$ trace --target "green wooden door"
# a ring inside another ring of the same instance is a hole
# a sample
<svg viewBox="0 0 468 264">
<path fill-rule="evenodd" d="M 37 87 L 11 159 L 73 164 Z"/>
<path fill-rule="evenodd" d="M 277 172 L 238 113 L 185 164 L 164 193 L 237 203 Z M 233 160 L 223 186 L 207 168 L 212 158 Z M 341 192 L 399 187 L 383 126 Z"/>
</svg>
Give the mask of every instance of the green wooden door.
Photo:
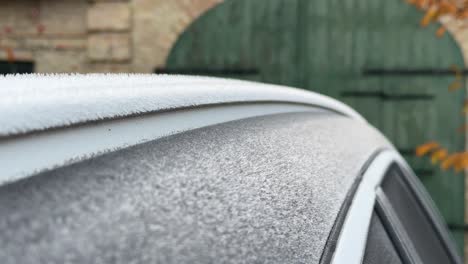
<svg viewBox="0 0 468 264">
<path fill-rule="evenodd" d="M 451 94 L 446 90 L 454 79 L 452 75 L 432 74 L 430 69 L 449 69 L 453 64 L 463 68 L 462 54 L 449 34 L 440 39 L 435 38 L 436 25 L 423 29 L 418 26 L 423 14 L 400 0 L 233 0 L 224 3 L 211 10 L 189 27 L 173 48 L 167 62 L 166 71 L 230 77 L 293 86 L 315 91 L 332 96 L 347 103 L 356 109 L 389 138 L 411 164 L 428 189 L 449 224 L 460 246 L 463 247 L 463 232 L 458 227 L 464 224 L 464 177 L 450 172 L 443 172 L 429 164 L 427 160 L 415 158 L 413 154 L 416 146 L 429 140 L 437 140 L 454 151 L 464 149 L 464 136 L 456 131 L 464 122 L 460 111 L 464 96 L 463 88 Z"/>
</svg>

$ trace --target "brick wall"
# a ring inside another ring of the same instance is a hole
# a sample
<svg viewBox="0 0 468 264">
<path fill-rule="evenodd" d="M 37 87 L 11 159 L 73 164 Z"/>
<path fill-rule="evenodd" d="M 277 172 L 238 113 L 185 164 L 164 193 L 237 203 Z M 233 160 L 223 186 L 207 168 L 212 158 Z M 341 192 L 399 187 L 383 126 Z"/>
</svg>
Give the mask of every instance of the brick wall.
<svg viewBox="0 0 468 264">
<path fill-rule="evenodd" d="M 5 60 L 35 61 L 37 71 L 44 72 L 68 72 L 83 71 L 83 62 L 85 61 L 86 43 L 85 39 L 87 31 L 85 17 L 86 19 L 87 5 L 86 0 L 54 0 L 48 1 L 18 0 L 16 1 L 2 1 L 0 11 L 0 59 Z"/>
<path fill-rule="evenodd" d="M 155 68 L 163 65 L 170 50 L 181 32 L 202 13 L 221 1 L 219 0 L 81 0 L 14 0 L 16 1 L 2 1 L 0 11 L 0 60 L 19 61 L 33 61 L 35 65 L 35 71 L 43 73 L 52 72 L 152 72 Z"/>
<path fill-rule="evenodd" d="M 163 66 L 166 60 L 167 55 L 180 34 L 202 13 L 222 1 L 219 0 L 178 0 L 174 1 L 160 0 L 133 0 L 134 18 L 133 46 L 138 48 L 134 54 L 133 66 L 136 71 L 143 72 L 154 69 L 155 66 Z"/>
</svg>

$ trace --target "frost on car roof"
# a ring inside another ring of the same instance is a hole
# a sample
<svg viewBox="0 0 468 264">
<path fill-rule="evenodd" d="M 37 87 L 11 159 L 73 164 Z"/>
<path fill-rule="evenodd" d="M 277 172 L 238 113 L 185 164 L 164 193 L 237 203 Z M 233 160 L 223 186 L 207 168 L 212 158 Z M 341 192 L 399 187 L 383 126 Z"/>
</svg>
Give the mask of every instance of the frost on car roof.
<svg viewBox="0 0 468 264">
<path fill-rule="evenodd" d="M 383 136 L 367 124 L 336 115 L 300 113 L 290 113 L 239 120 L 190 131 L 135 146 L 46 172 L 0 187 L 0 201 L 9 201 L 0 204 L 0 258 L 3 263 L 36 263 L 40 260 L 45 263 L 94 263 L 97 258 L 102 263 L 319 263 L 327 239 L 340 209 L 363 166 L 378 149 L 390 146 Z"/>
<path fill-rule="evenodd" d="M 0 77 L 0 137 L 26 133 L 94 121 L 132 116 L 146 113 L 198 106 L 227 103 L 266 102 L 281 102 L 297 104 L 317 105 L 359 119 L 363 119 L 355 111 L 343 104 L 324 96 L 296 89 L 264 84 L 215 78 L 159 75 L 98 74 L 86 75 L 9 75 Z"/>
</svg>

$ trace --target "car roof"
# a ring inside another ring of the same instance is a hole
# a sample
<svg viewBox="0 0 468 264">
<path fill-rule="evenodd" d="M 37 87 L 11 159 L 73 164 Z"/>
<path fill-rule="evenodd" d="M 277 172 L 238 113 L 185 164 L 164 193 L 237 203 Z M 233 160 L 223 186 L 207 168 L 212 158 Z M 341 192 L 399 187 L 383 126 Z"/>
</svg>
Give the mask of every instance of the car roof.
<svg viewBox="0 0 468 264">
<path fill-rule="evenodd" d="M 289 88 L 273 85 L 234 80 L 215 78 L 164 75 L 126 74 L 102 74 L 76 75 L 56 74 L 50 75 L 29 74 L 25 75 L 12 75 L 0 76 L 0 137 L 16 135 L 92 122 L 121 118 L 178 109 L 183 109 L 208 105 L 273 102 L 314 106 L 328 109 L 354 118 L 363 120 L 359 114 L 347 106 L 337 101 L 322 95 L 297 89 Z"/>
<path fill-rule="evenodd" d="M 328 238 L 343 204 L 352 198 L 351 192 L 358 182 L 363 169 L 377 151 L 391 147 L 385 138 L 367 123 L 326 111 L 319 113 L 304 112 L 268 115 L 233 121 L 188 131 L 113 152 L 48 171 L 0 187 L 0 200 L 7 201 L 0 206 L 0 258 L 9 262 L 33 263 L 39 259 L 60 264 L 65 258 L 87 263 L 99 258 L 104 262 L 137 263 L 160 262 L 182 263 L 205 262 L 254 262 L 287 263 L 296 262 L 319 263 Z"/>
<path fill-rule="evenodd" d="M 365 123 L 364 119 L 352 109 L 342 103 L 325 96 L 297 89 L 243 81 L 203 77 L 112 74 L 70 75 L 34 75 L 8 75 L 0 78 L 0 149 L 0 184 L 28 177 L 49 169 L 62 166 L 98 155 L 184 131 L 235 120 L 257 116 L 282 113 L 306 111 L 313 113 L 328 111 Z M 18 155 L 25 158 L 17 159 Z"/>
</svg>

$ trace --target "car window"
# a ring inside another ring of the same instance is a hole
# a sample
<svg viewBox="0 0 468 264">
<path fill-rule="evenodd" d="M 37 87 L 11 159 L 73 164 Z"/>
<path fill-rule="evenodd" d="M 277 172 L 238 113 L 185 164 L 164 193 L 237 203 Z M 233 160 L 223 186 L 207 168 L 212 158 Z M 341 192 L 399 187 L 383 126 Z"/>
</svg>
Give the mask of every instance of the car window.
<svg viewBox="0 0 468 264">
<path fill-rule="evenodd" d="M 452 259 L 449 254 L 445 246 L 436 230 L 429 214 L 424 209 L 420 201 L 406 181 L 403 173 L 396 165 L 392 165 L 387 173 L 381 187 L 398 217 L 410 239 L 413 243 L 415 249 L 423 262 L 429 264 L 453 263 Z"/>
<path fill-rule="evenodd" d="M 403 263 L 396 249 L 391 240 L 389 235 L 384 226 L 379 216 L 374 212 L 371 220 L 363 262 L 363 264 L 396 264 Z"/>
</svg>

